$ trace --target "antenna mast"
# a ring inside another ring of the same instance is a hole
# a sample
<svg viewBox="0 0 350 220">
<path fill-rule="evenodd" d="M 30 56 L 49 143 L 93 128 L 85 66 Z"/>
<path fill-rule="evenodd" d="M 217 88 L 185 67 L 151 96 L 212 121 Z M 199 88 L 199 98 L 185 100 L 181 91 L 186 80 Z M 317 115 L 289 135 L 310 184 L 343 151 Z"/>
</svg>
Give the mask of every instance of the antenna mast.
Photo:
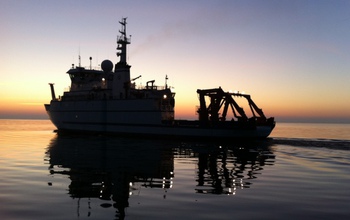
<svg viewBox="0 0 350 220">
<path fill-rule="evenodd" d="M 121 35 L 117 37 L 117 50 L 121 51 L 119 52 L 117 52 L 117 56 L 120 56 L 120 61 L 118 62 L 126 64 L 127 62 L 127 44 L 130 44 L 130 38 L 127 38 L 126 35 L 126 23 L 127 25 L 126 19 L 128 18 L 122 18 L 122 20 L 118 22 L 122 25 L 121 30 L 119 30 L 119 32 Z"/>
<path fill-rule="evenodd" d="M 80 45 L 79 47 L 79 67 L 81 67 L 81 60 L 80 49 Z"/>
<path fill-rule="evenodd" d="M 166 74 L 165 81 L 165 89 L 169 88 L 168 87 L 167 83 L 168 77 Z"/>
</svg>

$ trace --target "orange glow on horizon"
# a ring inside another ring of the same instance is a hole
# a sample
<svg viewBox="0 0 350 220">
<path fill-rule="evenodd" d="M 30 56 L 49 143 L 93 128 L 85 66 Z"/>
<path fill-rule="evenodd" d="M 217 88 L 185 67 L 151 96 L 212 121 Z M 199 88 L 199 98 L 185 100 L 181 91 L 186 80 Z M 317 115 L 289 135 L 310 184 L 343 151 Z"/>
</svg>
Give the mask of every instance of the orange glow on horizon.
<svg viewBox="0 0 350 220">
<path fill-rule="evenodd" d="M 300 102 L 296 104 L 292 104 L 288 102 L 281 103 L 258 100 L 256 103 L 263 111 L 266 117 L 275 117 L 277 121 L 281 118 L 287 118 L 292 120 L 294 118 L 312 119 L 317 118 L 322 119 L 343 118 L 348 121 L 350 121 L 350 112 L 348 112 L 346 107 L 333 109 L 333 106 L 320 106 L 316 108 L 313 103 L 304 103 Z M 49 99 L 44 101 L 36 99 L 37 100 L 2 100 L 0 103 L 0 118 L 41 118 L 43 119 L 48 118 L 44 105 L 45 103 L 49 103 Z M 197 98 L 179 99 L 180 97 L 177 98 L 175 106 L 175 119 L 192 120 L 197 120 L 198 118 L 196 111 L 199 105 L 199 102 Z M 250 116 L 250 108 L 243 104 L 239 103 L 244 109 L 247 115 Z M 232 116 L 229 111 L 227 119 L 228 119 Z"/>
<path fill-rule="evenodd" d="M 20 118 L 25 115 L 25 118 L 31 117 L 36 118 L 44 118 L 48 117 L 45 112 L 44 103 L 36 102 L 2 102 L 0 106 L 0 118 L 14 118 L 16 117 Z"/>
</svg>

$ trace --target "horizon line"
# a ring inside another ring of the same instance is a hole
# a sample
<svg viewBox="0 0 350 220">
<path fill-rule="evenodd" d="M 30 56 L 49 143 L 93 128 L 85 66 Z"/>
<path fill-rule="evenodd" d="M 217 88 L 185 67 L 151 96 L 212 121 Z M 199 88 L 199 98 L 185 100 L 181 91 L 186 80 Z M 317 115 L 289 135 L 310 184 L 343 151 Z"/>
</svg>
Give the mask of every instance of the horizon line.
<svg viewBox="0 0 350 220">
<path fill-rule="evenodd" d="M 275 117 L 276 123 L 315 123 L 336 124 L 350 124 L 350 118 L 311 118 L 297 117 L 293 118 L 289 117 L 284 117 L 286 118 L 280 117 L 282 118 L 276 119 Z M 42 115 L 24 115 L 18 116 L 20 115 L 15 115 L 1 116 L 0 114 L 0 120 L 50 120 L 48 116 Z M 179 119 L 175 119 L 175 121 L 178 120 L 198 120 L 196 119 L 177 118 Z"/>
</svg>

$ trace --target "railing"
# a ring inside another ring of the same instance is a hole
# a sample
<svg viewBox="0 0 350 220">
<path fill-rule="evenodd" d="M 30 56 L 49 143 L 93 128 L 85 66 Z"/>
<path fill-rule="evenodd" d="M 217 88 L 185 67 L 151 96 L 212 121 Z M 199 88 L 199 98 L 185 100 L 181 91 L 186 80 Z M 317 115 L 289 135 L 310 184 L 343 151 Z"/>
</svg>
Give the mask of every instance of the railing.
<svg viewBox="0 0 350 220">
<path fill-rule="evenodd" d="M 86 70 L 97 70 L 101 71 L 102 69 L 100 65 L 96 66 L 79 66 L 81 67 L 77 66 L 72 66 L 71 69 L 82 68 L 84 68 Z"/>
<path fill-rule="evenodd" d="M 123 43 L 121 42 L 130 43 L 130 38 L 129 38 L 124 35 L 120 35 L 122 36 L 118 36 L 117 39 L 117 43 Z"/>
<path fill-rule="evenodd" d="M 168 89 L 172 89 L 175 87 L 166 86 L 168 87 L 162 86 L 156 86 L 158 85 L 148 86 L 139 85 L 134 87 L 137 89 L 141 89 L 139 90 L 143 89 L 154 90 L 163 90 Z"/>
</svg>

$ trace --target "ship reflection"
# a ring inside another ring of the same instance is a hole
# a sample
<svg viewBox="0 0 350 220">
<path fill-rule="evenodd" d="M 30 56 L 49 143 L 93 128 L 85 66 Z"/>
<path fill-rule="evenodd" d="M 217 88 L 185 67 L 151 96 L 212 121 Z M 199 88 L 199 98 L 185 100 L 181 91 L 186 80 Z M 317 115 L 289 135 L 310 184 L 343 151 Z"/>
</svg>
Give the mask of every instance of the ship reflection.
<svg viewBox="0 0 350 220">
<path fill-rule="evenodd" d="M 197 181 L 196 192 L 199 193 L 222 194 L 235 195 L 238 188 L 250 188 L 251 183 L 250 180 L 256 178 L 262 171 L 264 165 L 273 165 L 275 156 L 267 145 L 259 146 L 247 146 L 243 147 L 241 146 L 227 147 L 219 146 L 208 152 L 199 152 L 196 156 L 198 159 Z"/>
<path fill-rule="evenodd" d="M 106 208 L 112 206 L 117 210 L 116 218 L 123 219 L 125 215 L 125 208 L 129 206 L 128 201 L 129 197 L 137 188 L 138 183 L 142 187 L 171 188 L 174 168 L 172 148 L 165 146 L 160 143 L 142 140 L 137 140 L 117 138 L 76 136 L 67 136 L 57 135 L 51 142 L 47 150 L 47 155 L 50 165 L 49 169 L 52 175 L 67 175 L 71 181 L 68 192 L 72 198 L 97 198 L 101 199 L 101 206 Z"/>
<path fill-rule="evenodd" d="M 57 135 L 51 142 L 47 149 L 46 156 L 49 162 L 50 174 L 54 176 L 61 175 L 67 176 L 71 181 L 68 188 L 68 192 L 71 197 L 79 199 L 84 198 L 97 198 L 101 200 L 100 205 L 105 208 L 113 206 L 116 210 L 116 217 L 122 220 L 125 216 L 125 211 L 129 204 L 129 197 L 136 193 L 141 188 L 162 188 L 168 190 L 173 187 L 174 169 L 174 160 L 181 158 L 190 158 L 190 161 L 196 165 L 196 184 L 195 189 L 196 193 L 217 194 L 235 194 L 238 188 L 249 188 L 251 184 L 250 180 L 257 177 L 265 165 L 272 165 L 274 161 L 274 156 L 269 147 L 255 144 L 253 146 L 241 145 L 229 146 L 204 144 L 206 145 L 183 143 L 172 141 L 142 139 L 99 137 Z"/>
</svg>

